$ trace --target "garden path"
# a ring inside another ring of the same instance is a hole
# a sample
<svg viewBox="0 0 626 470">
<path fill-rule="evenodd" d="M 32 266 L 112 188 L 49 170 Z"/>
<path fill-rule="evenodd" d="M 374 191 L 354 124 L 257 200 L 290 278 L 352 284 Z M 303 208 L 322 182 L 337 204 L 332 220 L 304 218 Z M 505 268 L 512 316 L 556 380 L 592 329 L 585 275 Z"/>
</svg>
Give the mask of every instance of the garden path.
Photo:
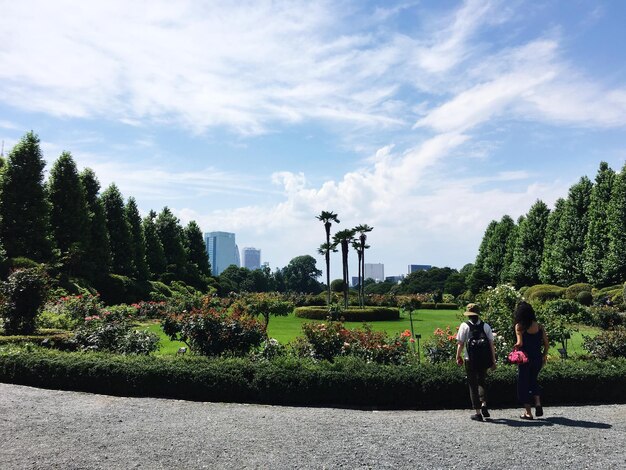
<svg viewBox="0 0 626 470">
<path fill-rule="evenodd" d="M 0 384 L 0 469 L 56 469 L 201 468 L 217 469 L 264 468 L 467 468 L 471 459 L 475 468 L 622 468 L 626 459 L 626 405 L 571 407 L 547 407 L 545 419 L 525 422 L 520 420 L 516 409 L 492 410 L 492 421 L 480 423 L 469 420 L 469 410 L 412 411 L 382 411 L 321 408 L 303 408 L 237 404 L 204 403 L 148 398 L 127 398 Z"/>
</svg>

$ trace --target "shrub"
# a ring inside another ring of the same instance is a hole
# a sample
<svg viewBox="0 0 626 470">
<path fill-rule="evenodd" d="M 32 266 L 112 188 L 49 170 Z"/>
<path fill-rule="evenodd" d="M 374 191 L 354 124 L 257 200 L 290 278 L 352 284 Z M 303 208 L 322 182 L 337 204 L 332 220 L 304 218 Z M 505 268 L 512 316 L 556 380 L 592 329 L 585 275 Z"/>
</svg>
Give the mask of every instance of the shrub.
<svg viewBox="0 0 626 470">
<path fill-rule="evenodd" d="M 16 257 L 10 259 L 9 262 L 10 268 L 14 270 L 39 268 L 42 265 L 29 258 L 25 257 Z"/>
<path fill-rule="evenodd" d="M 51 329 L 72 330 L 78 323 L 66 313 L 58 313 L 47 310 L 44 309 L 37 317 L 36 324 L 37 329 L 47 328 Z"/>
<path fill-rule="evenodd" d="M 620 326 L 610 330 L 608 330 L 601 333 L 594 337 L 583 336 L 583 348 L 589 352 L 593 356 L 599 359 L 620 358 L 626 358 L 626 327 Z"/>
<path fill-rule="evenodd" d="M 142 301 L 131 306 L 136 309 L 136 313 L 138 317 L 143 318 L 151 318 L 149 319 L 159 318 L 165 314 L 166 310 L 166 302 L 162 301 L 161 302 L 153 301 Z"/>
<path fill-rule="evenodd" d="M 264 326 L 254 318 L 232 314 L 226 311 L 213 308 L 208 308 L 185 315 L 168 315 L 161 322 L 164 332 L 173 340 L 183 341 L 193 352 L 208 356 L 217 356 L 227 353 L 237 355 L 242 355 L 259 346 L 266 336 Z"/>
<path fill-rule="evenodd" d="M 336 293 L 340 293 L 344 291 L 344 287 L 345 283 L 344 283 L 343 279 L 336 279 L 331 282 L 330 288 L 331 286 L 331 291 Z"/>
<path fill-rule="evenodd" d="M 98 295 L 86 294 L 88 295 L 64 296 L 54 301 L 50 301 L 46 303 L 44 310 L 58 315 L 64 315 L 68 317 L 72 320 L 74 326 L 79 323 L 82 323 L 86 317 L 96 316 L 100 314 L 103 305 Z"/>
<path fill-rule="evenodd" d="M 125 303 L 132 303 L 141 299 L 136 295 L 134 281 L 128 277 L 116 274 L 109 274 L 98 283 L 98 291 L 100 292 L 102 301 L 107 305 L 115 305 Z"/>
<path fill-rule="evenodd" d="M 435 309 L 437 308 L 437 304 L 434 302 L 422 302 L 420 308 L 423 309 Z"/>
<path fill-rule="evenodd" d="M 589 312 L 592 325 L 599 327 L 606 330 L 613 327 L 622 325 L 624 321 L 623 317 L 614 307 L 606 306 L 594 306 L 589 308 Z"/>
<path fill-rule="evenodd" d="M 84 324 L 77 329 L 74 335 L 73 340 L 79 349 L 83 351 L 105 351 L 126 354 L 149 354 L 157 350 L 159 341 L 158 335 L 145 331 L 135 331 L 128 322 L 110 318 L 96 316 L 87 318 Z"/>
<path fill-rule="evenodd" d="M 565 292 L 565 288 L 554 285 L 543 284 L 539 284 L 528 288 L 525 293 L 524 297 L 531 303 L 538 302 L 544 302 L 561 298 Z"/>
<path fill-rule="evenodd" d="M 429 362 L 434 363 L 438 363 L 451 361 L 455 359 L 457 347 L 456 332 L 452 332 L 448 325 L 445 330 L 438 328 L 434 331 L 434 335 L 426 340 L 423 345 L 424 353 Z"/>
<path fill-rule="evenodd" d="M 583 292 L 587 292 L 591 294 L 592 290 L 592 285 L 585 283 L 577 283 L 568 287 L 565 291 L 564 295 L 565 299 L 572 300 L 576 300 L 579 293 Z"/>
<path fill-rule="evenodd" d="M 152 290 L 149 295 L 151 300 L 158 301 L 162 301 L 168 298 L 173 296 L 172 292 L 169 287 L 165 284 L 159 281 L 150 281 L 150 285 Z"/>
<path fill-rule="evenodd" d="M 543 317 L 554 315 L 562 318 L 571 323 L 580 322 L 586 323 L 589 319 L 588 310 L 577 302 L 572 300 L 559 299 L 557 300 L 549 301 L 544 304 L 539 304 L 536 306 L 537 314 Z"/>
<path fill-rule="evenodd" d="M 380 321 L 396 320 L 400 318 L 398 308 L 384 307 L 367 307 L 363 308 L 355 308 L 341 311 L 339 315 L 345 322 Z M 295 316 L 301 318 L 323 320 L 329 317 L 329 309 L 324 307 L 297 307 L 295 310 Z"/>
<path fill-rule="evenodd" d="M 580 304 L 584 306 L 591 306 L 593 302 L 593 297 L 591 292 L 587 291 L 583 291 L 578 293 L 576 297 L 576 301 Z"/>
<path fill-rule="evenodd" d="M 41 268 L 32 268 L 13 271 L 6 280 L 0 283 L 0 316 L 4 321 L 4 329 L 7 334 L 29 334 L 35 331 L 37 315 L 45 300 L 46 296 L 48 278 Z"/>
<path fill-rule="evenodd" d="M 455 303 L 452 302 L 448 303 L 443 302 L 441 303 L 437 303 L 436 305 L 436 309 L 441 310 L 458 310 L 459 306 Z"/>
<path fill-rule="evenodd" d="M 504 341 L 509 344 L 514 344 L 516 340 L 513 325 L 513 313 L 516 306 L 522 297 L 511 285 L 500 285 L 495 288 L 489 289 L 478 296 L 478 300 L 482 310 L 482 317 L 483 321 L 489 324 L 494 332 L 503 337 Z"/>
</svg>

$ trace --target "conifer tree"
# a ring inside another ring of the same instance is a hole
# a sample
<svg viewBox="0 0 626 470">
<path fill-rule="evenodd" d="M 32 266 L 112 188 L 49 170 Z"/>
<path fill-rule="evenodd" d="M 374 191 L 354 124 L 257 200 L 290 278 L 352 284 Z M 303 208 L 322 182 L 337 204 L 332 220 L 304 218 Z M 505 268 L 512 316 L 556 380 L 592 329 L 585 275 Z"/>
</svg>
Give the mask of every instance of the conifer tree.
<svg viewBox="0 0 626 470">
<path fill-rule="evenodd" d="M 190 221 L 188 225 L 185 227 L 184 234 L 185 248 L 187 255 L 187 262 L 195 265 L 200 273 L 205 276 L 211 276 L 211 271 L 206 246 L 200 228 L 195 221 Z"/>
<path fill-rule="evenodd" d="M 564 198 L 560 198 L 556 201 L 554 210 L 549 214 L 546 229 L 544 240 L 544 247 L 539 274 L 541 282 L 548 284 L 552 284 L 556 283 L 558 278 L 556 268 L 557 258 L 556 243 L 556 238 L 565 207 L 566 202 Z"/>
<path fill-rule="evenodd" d="M 96 279 L 106 275 L 110 272 L 111 266 L 111 254 L 109 237 L 104 209 L 102 202 L 99 197 L 100 184 L 93 170 L 89 168 L 85 168 L 80 174 L 80 179 L 83 187 L 88 215 L 87 229 L 86 232 L 88 236 L 85 259 L 85 264 L 91 278 Z"/>
<path fill-rule="evenodd" d="M 514 223 L 506 240 L 505 249 L 505 253 L 502 270 L 500 274 L 500 283 L 507 283 L 512 282 L 512 268 L 514 257 L 515 247 L 519 230 L 519 224 L 522 223 L 525 218 L 524 216 L 520 216 L 516 224 Z"/>
<path fill-rule="evenodd" d="M 513 261 L 510 268 L 510 279 L 517 287 L 526 286 L 531 286 L 540 282 L 539 272 L 541 264 L 544 247 L 544 240 L 550 211 L 546 204 L 541 200 L 537 200 L 528 213 L 519 223 L 516 241 L 513 252 Z"/>
<path fill-rule="evenodd" d="M 587 177 L 583 177 L 570 188 L 568 196 L 555 238 L 555 269 L 557 277 L 557 283 L 564 286 L 587 281 L 583 268 L 584 262 L 583 253 L 585 246 L 585 239 L 589 225 L 588 220 L 588 213 L 592 188 L 592 183 Z"/>
<path fill-rule="evenodd" d="M 88 241 L 88 214 L 83 187 L 74 161 L 70 153 L 64 152 L 53 165 L 47 185 L 47 192 L 50 205 L 50 223 L 52 236 L 56 247 L 60 251 L 61 261 L 71 273 L 84 274 L 83 268 Z"/>
<path fill-rule="evenodd" d="M 488 252 L 488 246 L 498 224 L 497 220 L 492 220 L 487 227 L 483 236 L 473 268 L 471 273 L 468 277 L 467 283 L 470 290 L 475 293 L 480 291 L 493 283 L 486 271 L 485 262 Z"/>
<path fill-rule="evenodd" d="M 585 240 L 584 260 L 583 269 L 588 281 L 597 286 L 605 285 L 609 282 L 605 259 L 609 252 L 609 223 L 608 210 L 611 197 L 611 190 L 615 174 L 606 162 L 601 162 L 591 194 L 588 216 L 589 224 Z"/>
<path fill-rule="evenodd" d="M 608 254 L 605 260 L 605 271 L 607 275 L 606 283 L 620 283 L 626 281 L 626 164 L 615 177 L 611 193 L 611 197 L 608 212 L 609 225 L 608 232 Z"/>
<path fill-rule="evenodd" d="M 3 222 L 0 226 L 0 239 L 9 258 L 24 256 L 39 262 L 45 262 L 50 260 L 52 252 L 49 236 L 49 207 L 45 194 L 43 183 L 43 172 L 45 165 L 39 143 L 39 138 L 32 132 L 28 132 L 12 149 L 2 170 L 2 177 L 0 181 L 0 218 Z"/>
<path fill-rule="evenodd" d="M 129 224 L 130 232 L 132 258 L 135 278 L 139 280 L 147 280 L 149 277 L 149 270 L 146 258 L 146 244 L 142 222 L 135 199 L 130 197 L 125 207 L 126 215 Z"/>
<path fill-rule="evenodd" d="M 109 236 L 111 251 L 112 265 L 111 263 L 112 272 L 126 276 L 133 276 L 134 272 L 134 267 L 132 261 L 132 255 L 130 228 L 126 216 L 123 198 L 119 190 L 113 182 L 104 192 L 101 197 L 106 219 L 106 225 Z"/>
<path fill-rule="evenodd" d="M 163 246 L 157 233 L 155 222 L 157 215 L 152 209 L 143 220 L 143 227 L 146 246 L 146 259 L 151 275 L 151 277 L 156 278 L 165 273 L 167 268 L 167 261 L 165 257 Z"/>
<path fill-rule="evenodd" d="M 487 241 L 486 250 L 486 254 L 483 264 L 483 270 L 487 275 L 489 281 L 489 285 L 494 286 L 500 282 L 502 276 L 505 272 L 507 260 L 511 258 L 507 256 L 507 249 L 512 248 L 509 239 L 515 236 L 515 223 L 510 216 L 506 215 L 496 224 L 491 236 Z"/>
<path fill-rule="evenodd" d="M 184 275 L 187 259 L 183 243 L 183 231 L 178 218 L 176 218 L 168 207 L 164 207 L 157 217 L 155 223 L 158 236 L 163 246 L 164 251 L 167 264 L 167 271 L 180 277 Z"/>
</svg>

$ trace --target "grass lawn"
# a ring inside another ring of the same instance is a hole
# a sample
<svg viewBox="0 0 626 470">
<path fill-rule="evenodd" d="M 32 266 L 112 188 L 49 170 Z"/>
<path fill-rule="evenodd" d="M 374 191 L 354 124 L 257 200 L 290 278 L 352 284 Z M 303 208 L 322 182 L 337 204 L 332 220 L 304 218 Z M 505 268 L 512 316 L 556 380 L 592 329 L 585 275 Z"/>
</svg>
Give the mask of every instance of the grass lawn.
<svg viewBox="0 0 626 470">
<path fill-rule="evenodd" d="M 449 325 L 453 331 L 463 320 L 462 311 L 442 310 L 418 310 L 413 316 L 413 333 L 422 335 L 422 341 L 431 336 L 436 328 L 444 328 Z M 321 322 L 323 321 L 298 318 L 294 314 L 284 317 L 271 317 L 268 330 L 269 336 L 285 344 L 291 341 L 302 334 L 302 324 L 309 322 Z M 172 342 L 163 332 L 159 323 L 153 321 L 140 324 L 141 329 L 146 329 L 159 335 L 161 341 L 158 355 L 166 355 L 175 354 L 179 347 L 186 346 L 181 342 Z M 396 335 L 407 329 L 411 330 L 410 321 L 408 315 L 402 315 L 399 320 L 392 321 L 370 322 L 371 327 L 377 331 L 386 331 L 391 335 Z M 582 334 L 589 335 L 596 335 L 600 330 L 596 328 L 580 325 L 579 331 L 572 334 L 572 338 L 568 342 L 568 352 L 570 356 L 583 353 L 582 344 Z M 361 326 L 362 322 L 346 322 L 345 325 L 349 328 L 357 328 Z M 559 357 L 558 349 L 561 345 L 551 348 L 550 353 L 551 357 Z"/>
</svg>

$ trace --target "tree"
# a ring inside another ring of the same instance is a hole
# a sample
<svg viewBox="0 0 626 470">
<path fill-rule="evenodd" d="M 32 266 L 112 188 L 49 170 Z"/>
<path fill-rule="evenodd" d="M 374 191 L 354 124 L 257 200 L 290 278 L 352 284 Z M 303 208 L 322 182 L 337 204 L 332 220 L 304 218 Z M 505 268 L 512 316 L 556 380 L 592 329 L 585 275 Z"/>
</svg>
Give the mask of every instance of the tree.
<svg viewBox="0 0 626 470">
<path fill-rule="evenodd" d="M 27 257 L 39 262 L 45 262 L 51 259 L 51 243 L 49 239 L 49 207 L 45 194 L 43 183 L 43 172 L 45 165 L 40 148 L 39 139 L 33 132 L 29 132 L 13 147 L 2 170 L 3 175 L 0 181 L 0 219 L 2 223 L 0 227 L 0 239 L 9 258 L 20 257 Z"/>
<path fill-rule="evenodd" d="M 491 235 L 487 242 L 486 253 L 482 266 L 483 271 L 488 275 L 489 285 L 494 286 L 500 283 L 503 275 L 508 267 L 506 263 L 512 258 L 508 254 L 512 244 L 510 239 L 516 235 L 516 224 L 510 216 L 506 215 L 495 226 Z"/>
<path fill-rule="evenodd" d="M 211 276 L 211 271 L 207 251 L 203 236 L 200 228 L 195 221 L 190 221 L 184 230 L 184 244 L 188 263 L 194 265 L 203 276 Z"/>
<path fill-rule="evenodd" d="M 440 268 L 433 267 L 428 270 L 423 270 L 412 272 L 402 280 L 398 289 L 398 293 L 405 294 L 432 293 L 436 291 L 443 292 L 447 292 L 445 287 L 449 279 L 458 272 L 454 269 L 447 267 Z M 453 277 L 451 282 L 455 281 Z"/>
<path fill-rule="evenodd" d="M 364 254 L 366 249 L 370 248 L 370 246 L 366 244 L 367 234 L 373 230 L 373 227 L 371 227 L 366 224 L 362 224 L 357 226 L 352 230 L 359 234 L 358 239 L 358 250 L 357 248 L 359 267 L 359 303 L 362 309 L 364 306 L 365 301 L 364 296 L 364 291 L 362 279 L 364 275 L 364 264 L 365 266 Z"/>
<path fill-rule="evenodd" d="M 341 246 L 343 274 L 344 288 L 343 296 L 344 298 L 344 308 L 348 309 L 349 305 L 348 289 L 349 283 L 348 258 L 349 247 L 355 235 L 354 229 L 347 229 L 337 232 L 333 237 L 333 243 L 337 245 Z"/>
<path fill-rule="evenodd" d="M 35 330 L 37 315 L 45 300 L 47 292 L 47 277 L 41 268 L 31 268 L 29 269 L 20 269 L 12 272 L 5 281 L 0 282 L 0 316 L 3 320 L 5 333 L 9 335 L 20 334 L 32 334 Z"/>
<path fill-rule="evenodd" d="M 133 276 L 134 272 L 133 259 L 133 254 L 131 246 L 131 237 L 129 224 L 126 215 L 123 198 L 119 190 L 113 182 L 104 192 L 101 197 L 106 219 L 106 225 L 110 240 L 111 256 L 112 262 L 111 264 L 112 272 L 126 276 Z"/>
<path fill-rule="evenodd" d="M 612 189 L 610 202 L 608 210 L 608 219 L 609 223 L 608 232 L 608 254 L 605 259 L 604 268 L 607 275 L 607 282 L 612 283 L 623 282 L 626 278 L 626 166 L 625 164 L 620 173 L 616 175 Z"/>
<path fill-rule="evenodd" d="M 330 243 L 330 231 L 333 221 L 336 223 L 340 223 L 338 215 L 330 211 L 322 211 L 316 218 L 324 223 L 326 238 L 326 243 L 320 246 L 320 253 L 323 249 L 323 253 L 325 257 L 326 269 L 327 300 L 327 305 L 330 306 L 331 299 L 330 282 L 330 252 L 335 251 L 333 244 Z"/>
<path fill-rule="evenodd" d="M 99 196 L 100 184 L 94 172 L 89 168 L 85 168 L 79 176 L 82 184 L 88 216 L 86 233 L 87 243 L 85 250 L 84 265 L 84 269 L 90 278 L 98 278 L 104 276 L 110 272 L 111 266 L 111 256 L 110 243 L 105 214 L 104 207 Z"/>
<path fill-rule="evenodd" d="M 171 273 L 179 277 L 183 277 L 186 273 L 187 258 L 183 244 L 183 231 L 178 218 L 176 218 L 168 207 L 164 207 L 157 217 L 155 223 L 158 236 L 163 246 L 165 256 L 167 263 L 167 272 Z"/>
<path fill-rule="evenodd" d="M 552 284 L 557 282 L 557 276 L 556 267 L 557 261 L 556 240 L 557 234 L 566 204 L 564 198 L 560 198 L 556 201 L 554 210 L 549 215 L 546 227 L 544 242 L 544 247 L 539 274 L 541 282 L 548 284 Z"/>
<path fill-rule="evenodd" d="M 77 272 L 85 274 L 83 267 L 89 242 L 89 216 L 85 198 L 85 192 L 75 163 L 70 153 L 64 151 L 53 165 L 47 185 L 47 191 L 50 204 L 50 224 L 54 242 L 60 253 L 61 261 L 71 274 Z"/>
<path fill-rule="evenodd" d="M 317 294 L 321 292 L 321 287 L 317 279 L 321 275 L 321 271 L 316 268 L 316 259 L 309 255 L 304 255 L 293 258 L 283 270 L 284 281 L 286 290 L 294 292 Z"/>
<path fill-rule="evenodd" d="M 555 246 L 555 269 L 557 276 L 557 283 L 564 285 L 569 285 L 587 280 L 583 269 L 583 254 L 585 246 L 585 239 L 588 227 L 588 213 L 592 188 L 592 182 L 586 177 L 582 177 L 578 182 L 570 188 L 563 212 L 556 235 Z"/>
<path fill-rule="evenodd" d="M 583 254 L 583 271 L 589 282 L 597 286 L 607 285 L 609 278 L 606 268 L 606 258 L 609 252 L 609 233 L 610 229 L 609 214 L 609 206 L 611 198 L 611 193 L 615 173 L 606 162 L 601 162 L 591 194 L 588 215 L 589 224 L 585 239 L 585 246 Z"/>
<path fill-rule="evenodd" d="M 156 278 L 165 273 L 167 268 L 167 262 L 162 244 L 159 238 L 156 227 L 155 220 L 158 215 L 152 209 L 143 220 L 144 235 L 146 243 L 146 260 L 152 277 Z"/>
<path fill-rule="evenodd" d="M 537 200 L 533 205 L 524 219 L 520 222 L 513 252 L 513 260 L 509 271 L 511 280 L 517 287 L 534 285 L 540 282 L 539 274 L 544 248 L 544 240 L 550 211 L 546 204 L 541 200 Z"/>
<path fill-rule="evenodd" d="M 491 280 L 486 271 L 485 264 L 485 260 L 488 254 L 488 246 L 498 224 L 497 220 L 492 220 L 487 227 L 483 236 L 473 268 L 468 280 L 468 286 L 472 292 L 476 293 L 480 291 L 491 284 L 493 285 Z"/>
<path fill-rule="evenodd" d="M 134 198 L 130 196 L 125 208 L 126 218 L 129 225 L 131 246 L 132 262 L 136 279 L 143 281 L 149 279 L 150 272 L 146 258 L 146 242 L 142 222 L 136 202 Z"/>
</svg>

